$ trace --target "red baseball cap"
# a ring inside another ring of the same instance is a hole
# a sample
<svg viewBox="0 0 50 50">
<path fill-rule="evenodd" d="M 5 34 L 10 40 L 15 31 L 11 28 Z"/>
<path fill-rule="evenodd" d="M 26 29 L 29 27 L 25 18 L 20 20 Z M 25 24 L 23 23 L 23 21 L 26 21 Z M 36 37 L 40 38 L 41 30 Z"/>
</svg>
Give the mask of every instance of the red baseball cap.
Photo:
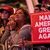
<svg viewBox="0 0 50 50">
<path fill-rule="evenodd" d="M 12 7 L 7 5 L 5 5 L 1 7 L 2 9 L 7 11 L 11 13 L 12 15 L 14 12 L 14 11 Z"/>
</svg>

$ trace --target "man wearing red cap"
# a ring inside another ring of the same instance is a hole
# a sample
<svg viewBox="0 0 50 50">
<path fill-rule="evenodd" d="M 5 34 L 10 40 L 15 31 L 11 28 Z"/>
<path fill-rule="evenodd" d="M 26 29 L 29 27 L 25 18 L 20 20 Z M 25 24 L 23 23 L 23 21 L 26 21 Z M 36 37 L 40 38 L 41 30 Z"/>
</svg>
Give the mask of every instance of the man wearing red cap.
<svg viewBox="0 0 50 50">
<path fill-rule="evenodd" d="M 6 24 L 7 26 L 8 18 L 11 17 L 9 16 L 13 14 L 13 8 L 9 6 L 3 6 L 1 7 L 2 13 L 1 17 L 2 21 L 2 27 L 4 27 L 4 32 L 2 32 L 3 34 L 1 38 L 4 36 L 5 33 L 7 37 L 7 30 L 5 30 Z"/>
<path fill-rule="evenodd" d="M 3 20 L 3 25 L 6 26 L 4 25 L 8 22 L 8 18 L 9 18 L 12 13 L 13 15 L 13 8 L 9 6 L 3 6 L 1 7 L 3 11 L 2 12 L 2 17 L 1 17 Z"/>
</svg>

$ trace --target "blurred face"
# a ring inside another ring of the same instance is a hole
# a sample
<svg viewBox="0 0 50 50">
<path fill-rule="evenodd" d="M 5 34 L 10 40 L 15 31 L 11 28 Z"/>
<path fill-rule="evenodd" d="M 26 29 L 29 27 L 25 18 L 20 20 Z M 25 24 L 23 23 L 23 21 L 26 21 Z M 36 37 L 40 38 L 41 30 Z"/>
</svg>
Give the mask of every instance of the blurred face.
<svg viewBox="0 0 50 50">
<path fill-rule="evenodd" d="M 9 30 L 11 29 L 7 26 L 6 25 L 5 30 Z"/>
<path fill-rule="evenodd" d="M 13 21 L 10 21 L 6 24 L 9 26 L 10 30 L 15 29 L 16 25 L 17 24 Z"/>
<path fill-rule="evenodd" d="M 22 9 L 20 9 L 16 12 L 16 16 L 15 20 L 18 22 L 22 22 L 25 18 L 24 19 L 24 14 Z"/>
<path fill-rule="evenodd" d="M 2 14 L 2 19 L 7 19 L 9 17 L 9 13 L 7 11 L 3 11 Z"/>
<path fill-rule="evenodd" d="M 20 16 L 24 16 L 23 10 L 21 9 L 19 9 L 19 11 L 18 9 L 16 13 Z"/>
</svg>

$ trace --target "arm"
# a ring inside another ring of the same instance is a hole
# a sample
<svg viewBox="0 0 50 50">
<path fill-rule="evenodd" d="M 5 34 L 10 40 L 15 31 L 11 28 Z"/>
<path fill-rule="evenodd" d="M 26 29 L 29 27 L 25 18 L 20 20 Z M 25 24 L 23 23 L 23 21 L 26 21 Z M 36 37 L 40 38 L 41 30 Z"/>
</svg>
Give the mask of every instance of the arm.
<svg viewBox="0 0 50 50">
<path fill-rule="evenodd" d="M 26 25 L 22 27 L 19 33 L 22 39 L 25 40 L 31 40 L 31 29 L 30 25 Z"/>
<path fill-rule="evenodd" d="M 6 30 L 1 38 L 1 43 L 5 43 L 5 42 L 8 38 L 10 36 L 10 32 L 7 30 Z"/>
</svg>

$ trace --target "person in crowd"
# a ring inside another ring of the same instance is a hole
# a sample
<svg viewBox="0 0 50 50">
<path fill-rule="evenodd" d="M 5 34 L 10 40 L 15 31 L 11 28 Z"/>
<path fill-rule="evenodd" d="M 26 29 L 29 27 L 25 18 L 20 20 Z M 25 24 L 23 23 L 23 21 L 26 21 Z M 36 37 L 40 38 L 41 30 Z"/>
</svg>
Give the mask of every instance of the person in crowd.
<svg viewBox="0 0 50 50">
<path fill-rule="evenodd" d="M 8 38 L 9 44 L 10 46 L 16 44 L 16 45 L 23 45 L 23 42 L 24 42 L 24 46 L 26 43 L 27 45 L 30 44 L 28 41 L 31 41 L 31 26 L 30 26 L 30 22 L 29 19 L 28 20 L 29 17 L 28 14 L 22 8 L 19 8 L 16 12 L 16 13 L 15 13 L 16 15 L 12 15 L 12 16 L 10 16 L 10 18 L 9 18 L 9 22 L 7 23 L 7 26 L 9 26 L 9 29 L 10 29 L 10 37 Z M 5 37 L 1 39 L 1 42 Z M 13 18 L 14 16 L 15 18 Z M 11 18 L 11 19 L 10 18 Z M 15 20 L 14 20 L 15 19 Z M 27 41 L 27 42 L 26 42 Z"/>
<path fill-rule="evenodd" d="M 3 9 L 2 13 L 2 17 L 1 17 L 3 21 L 3 26 L 5 27 L 8 21 L 8 18 L 11 17 L 9 16 L 13 14 L 13 8 L 12 8 L 9 6 L 5 6 L 7 5 L 3 6 L 2 7 L 2 11 Z"/>
<path fill-rule="evenodd" d="M 21 8 L 20 8 L 16 11 L 15 15 L 16 13 L 15 19 L 14 17 L 15 20 L 12 19 L 8 21 L 10 22 L 7 23 L 7 25 L 9 29 L 10 30 L 8 34 L 10 34 L 8 35 L 6 36 L 8 37 L 10 35 L 10 37 L 8 38 L 10 42 L 12 44 L 10 45 L 15 44 L 20 43 L 18 42 L 22 40 L 18 40 L 24 38 L 23 40 L 27 40 L 25 39 L 30 40 L 31 38 L 31 33 L 30 35 L 31 31 L 30 32 L 31 28 L 30 26 L 29 22 L 30 24 L 29 17 L 25 11 Z M 5 36 L 7 35 L 5 34 L 4 34 L 1 39 L 1 43 L 2 41 L 4 43 L 7 38 Z M 9 19 L 15 16 L 11 15 L 13 16 L 9 18 Z M 7 29 L 6 28 L 6 30 L 7 30 Z M 24 34 L 24 32 L 25 32 L 25 33 Z M 20 38 L 19 39 L 19 37 L 20 37 Z M 5 40 L 4 41 L 4 39 L 5 39 Z"/>
<path fill-rule="evenodd" d="M 42 10 L 43 10 L 46 11 L 44 10 L 50 11 L 50 0 L 42 0 Z"/>
<path fill-rule="evenodd" d="M 48 12 L 49 11 L 49 7 L 42 6 L 42 4 L 39 4 L 34 7 L 34 11 L 35 13 L 42 12 Z"/>
<path fill-rule="evenodd" d="M 7 30 L 5 30 L 6 24 L 7 26 L 8 18 L 11 17 L 9 16 L 13 14 L 13 8 L 12 8 L 9 6 L 5 6 L 7 5 L 1 7 L 2 9 L 1 8 L 2 12 L 2 17 L 1 15 L 2 23 L 2 27 L 4 27 L 4 31 L 2 32 L 3 34 L 1 38 L 2 39 L 6 33 L 6 37 L 7 35 Z M 3 42 L 4 41 L 0 42 L 3 43 Z"/>
<path fill-rule="evenodd" d="M 35 13 L 40 12 L 46 12 L 50 11 L 50 0 L 42 0 L 41 3 L 40 5 L 40 3 L 34 6 L 34 12 L 37 12 Z"/>
<path fill-rule="evenodd" d="M 41 11 L 41 5 L 39 4 L 34 7 L 34 12 L 37 13 Z"/>
</svg>

